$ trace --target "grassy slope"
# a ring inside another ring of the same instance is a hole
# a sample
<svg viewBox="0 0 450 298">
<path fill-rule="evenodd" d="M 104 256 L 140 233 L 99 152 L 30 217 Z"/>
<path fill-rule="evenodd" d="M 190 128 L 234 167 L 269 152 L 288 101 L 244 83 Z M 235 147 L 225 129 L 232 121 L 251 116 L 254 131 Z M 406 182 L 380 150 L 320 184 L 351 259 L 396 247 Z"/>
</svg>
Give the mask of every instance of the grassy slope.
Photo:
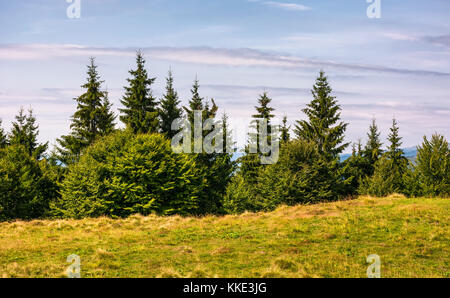
<svg viewBox="0 0 450 298">
<path fill-rule="evenodd" d="M 235 216 L 195 218 L 170 217 L 166 218 L 134 216 L 125 220 L 100 219 L 17 222 L 0 224 L 0 277 L 61 277 L 68 264 L 65 259 L 71 254 L 81 255 L 82 277 L 317 277 L 365 277 L 367 268 L 366 257 L 370 254 L 378 254 L 381 258 L 382 266 L 381 271 L 382 277 L 450 277 L 450 234 L 449 229 L 450 199 L 408 199 L 393 196 L 388 198 L 368 198 L 309 206 L 282 207 L 272 213 L 246 214 Z"/>
</svg>

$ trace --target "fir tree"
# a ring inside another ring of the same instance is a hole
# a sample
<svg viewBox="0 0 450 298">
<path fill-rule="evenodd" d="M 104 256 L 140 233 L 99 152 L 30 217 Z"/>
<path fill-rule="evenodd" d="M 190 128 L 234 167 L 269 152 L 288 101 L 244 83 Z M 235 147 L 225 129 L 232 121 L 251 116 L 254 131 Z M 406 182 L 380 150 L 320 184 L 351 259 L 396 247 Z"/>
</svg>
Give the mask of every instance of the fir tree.
<svg viewBox="0 0 450 298">
<path fill-rule="evenodd" d="M 156 78 L 149 78 L 147 71 L 145 68 L 145 61 L 142 52 L 138 50 L 136 57 L 136 69 L 129 71 L 131 78 L 127 79 L 129 86 L 125 87 L 125 94 L 121 102 L 124 107 L 123 109 L 119 109 L 121 112 L 120 120 L 125 124 L 128 129 L 137 134 L 142 133 L 153 133 L 158 131 L 159 121 L 158 116 L 157 103 L 156 99 L 152 96 L 151 86 L 154 82 Z"/>
<path fill-rule="evenodd" d="M 222 127 L 223 139 L 223 143 L 224 153 L 229 153 L 234 152 L 234 147 L 235 143 L 234 143 L 232 135 L 232 131 L 229 127 L 228 119 L 228 115 L 224 112 L 222 116 Z"/>
<path fill-rule="evenodd" d="M 201 97 L 199 93 L 199 89 L 200 87 L 199 82 L 197 78 L 195 78 L 191 91 L 192 95 L 190 101 L 189 99 L 188 107 L 184 107 L 185 112 L 186 112 L 187 119 L 191 124 L 192 129 L 194 126 L 194 111 L 202 111 L 202 119 L 204 122 L 206 114 L 212 114 L 211 112 L 206 112 L 204 108 L 204 98 Z M 215 117 L 216 108 L 213 114 L 214 114 Z"/>
<path fill-rule="evenodd" d="M 94 142 L 97 137 L 109 134 L 114 128 L 114 122 L 115 117 L 111 110 L 111 105 L 108 99 L 107 92 L 101 90 L 102 81 L 95 65 L 95 59 L 91 57 L 87 73 L 87 82 L 81 87 L 87 91 L 75 99 L 77 102 L 77 111 L 72 115 L 71 131 L 69 135 L 62 136 L 58 141 L 59 145 L 57 149 L 57 154 L 60 161 L 66 164 L 72 163 L 78 160 L 82 150 Z"/>
<path fill-rule="evenodd" d="M 252 139 L 256 142 L 255 148 L 256 147 L 258 152 L 260 152 L 260 139 L 265 136 L 260 135 L 260 130 L 261 120 L 267 120 L 267 142 L 271 142 L 271 119 L 275 117 L 272 113 L 275 109 L 269 106 L 272 100 L 265 91 L 258 99 L 259 106 L 255 106 L 257 113 L 251 116 L 256 120 L 252 120 L 251 128 L 253 128 L 255 132 L 251 134 Z"/>
<path fill-rule="evenodd" d="M 375 163 L 379 160 L 383 152 L 381 148 L 382 144 L 380 140 L 380 134 L 377 127 L 375 118 L 374 118 L 369 128 L 368 139 L 364 149 L 363 155 L 367 162 L 367 175 L 373 175 L 375 167 Z"/>
<path fill-rule="evenodd" d="M 402 169 L 406 161 L 406 157 L 404 157 L 404 152 L 401 148 L 402 142 L 401 143 L 402 137 L 399 136 L 399 129 L 398 124 L 395 118 L 394 117 L 392 126 L 390 130 L 391 131 L 388 137 L 388 142 L 389 140 L 390 144 L 386 153 L 388 158 L 393 161 L 393 166 L 398 167 Z"/>
<path fill-rule="evenodd" d="M 449 144 L 443 135 L 433 134 L 430 141 L 424 136 L 422 145 L 417 148 L 418 153 L 417 156 L 417 165 L 415 171 L 417 173 L 419 184 L 422 192 L 414 195 L 423 195 L 433 197 L 439 196 L 444 197 L 448 197 L 450 194 L 450 149 Z"/>
<path fill-rule="evenodd" d="M 250 129 L 254 131 L 249 134 L 249 142 L 245 149 L 246 154 L 239 159 L 240 167 L 240 173 L 243 177 L 245 182 L 250 186 L 254 186 L 256 184 L 260 170 L 263 166 L 260 159 L 260 140 L 262 136 L 260 134 L 260 128 L 261 120 L 267 121 L 267 142 L 271 142 L 271 131 L 270 126 L 271 120 L 274 116 L 272 113 L 275 109 L 269 106 L 272 100 L 265 91 L 263 94 L 259 96 L 258 101 L 259 105 L 255 107 L 257 113 L 251 116 L 256 120 L 251 121 Z M 251 152 L 251 148 L 256 149 L 256 154 Z"/>
<path fill-rule="evenodd" d="M 160 103 L 160 109 L 159 114 L 161 122 L 160 124 L 161 132 L 167 136 L 170 140 L 176 133 L 176 131 L 172 131 L 171 126 L 174 120 L 182 117 L 182 111 L 180 107 L 179 109 L 180 100 L 178 99 L 178 95 L 173 86 L 173 78 L 172 73 L 170 70 L 166 79 L 166 92 L 163 98 Z"/>
<path fill-rule="evenodd" d="M 106 135 L 111 133 L 114 132 L 115 128 L 115 122 L 116 116 L 112 110 L 112 105 L 110 101 L 109 100 L 109 95 L 108 91 L 105 91 L 104 94 L 105 96 L 103 101 L 101 105 L 98 120 L 98 125 L 99 131 L 101 135 Z"/>
<path fill-rule="evenodd" d="M 281 132 L 281 140 L 283 143 L 287 143 L 290 139 L 290 135 L 289 130 L 290 130 L 290 126 L 287 126 L 287 116 L 284 116 L 282 121 Z"/>
<path fill-rule="evenodd" d="M 28 111 L 28 115 L 25 115 L 23 107 L 20 107 L 19 114 L 15 116 L 16 121 L 12 123 L 12 128 L 8 138 L 8 143 L 12 145 L 23 145 L 29 155 L 37 159 L 41 158 L 43 153 L 47 150 L 48 143 L 40 144 L 37 141 L 37 137 L 39 133 L 39 127 L 36 123 L 36 119 L 31 108 Z"/>
<path fill-rule="evenodd" d="M 332 90 L 323 71 L 321 71 L 312 90 L 313 100 L 308 104 L 306 109 L 301 110 L 307 115 L 308 120 L 297 121 L 295 132 L 298 138 L 315 142 L 321 155 L 333 159 L 343 152 L 349 144 L 343 143 L 345 131 L 348 123 L 339 122 L 341 114 L 340 111 L 341 109 L 335 97 L 331 95 Z"/>
<path fill-rule="evenodd" d="M 235 168 L 235 164 L 231 159 L 233 154 L 221 153 L 206 153 L 203 149 L 202 153 L 196 153 L 196 159 L 197 165 L 201 170 L 204 178 L 205 188 L 201 196 L 199 209 L 200 213 L 216 213 L 222 211 L 222 198 L 225 193 L 228 184 Z M 194 111 L 201 111 L 202 123 L 207 119 L 215 119 L 218 108 L 213 99 L 211 99 L 211 105 L 200 96 L 199 90 L 200 86 L 197 77 L 191 90 L 192 96 L 189 102 L 189 106 L 184 108 L 187 119 L 191 126 L 191 134 L 194 135 L 195 124 Z M 210 131 L 202 130 L 202 138 L 210 133 Z M 214 125 L 220 125 L 220 121 L 216 121 Z"/>
<path fill-rule="evenodd" d="M 205 99 L 200 96 L 199 91 L 200 86 L 197 77 L 194 81 L 191 91 L 192 96 L 188 103 L 188 107 L 184 107 L 185 112 L 188 120 L 191 126 L 192 137 L 194 133 L 194 111 L 201 111 L 202 117 L 202 124 L 207 119 L 215 119 L 218 108 L 214 100 L 215 99 L 211 99 L 212 106 L 210 107 L 208 103 Z M 209 132 L 203 130 L 203 136 L 207 135 Z"/>
<path fill-rule="evenodd" d="M 402 137 L 399 136 L 399 128 L 396 120 L 393 118 L 393 122 L 388 139 L 390 144 L 386 153 L 385 152 L 385 156 L 387 160 L 386 164 L 389 168 L 390 178 L 388 179 L 390 182 L 390 193 L 395 192 L 404 193 L 404 182 L 403 175 L 407 172 L 408 168 L 408 159 L 404 156 L 404 152 L 401 148 L 402 143 L 401 141 Z M 380 165 L 379 171 L 383 170 Z M 377 168 L 374 169 L 377 170 Z"/>
</svg>

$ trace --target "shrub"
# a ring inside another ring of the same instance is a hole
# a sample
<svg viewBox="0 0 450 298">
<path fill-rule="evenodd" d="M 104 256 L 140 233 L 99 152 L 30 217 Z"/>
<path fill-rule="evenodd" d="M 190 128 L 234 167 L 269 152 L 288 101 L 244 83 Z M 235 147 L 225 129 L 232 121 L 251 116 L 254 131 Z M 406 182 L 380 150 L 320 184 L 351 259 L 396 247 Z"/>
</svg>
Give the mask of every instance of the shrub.
<svg viewBox="0 0 450 298">
<path fill-rule="evenodd" d="M 242 175 L 239 174 L 233 177 L 231 181 L 228 185 L 226 191 L 223 201 L 223 207 L 226 213 L 236 214 L 237 213 L 242 213 L 246 211 L 255 211 L 255 204 L 252 199 L 254 198 L 254 194 L 251 187 L 246 182 Z"/>
<path fill-rule="evenodd" d="M 448 143 L 442 135 L 434 134 L 429 142 L 425 136 L 421 146 L 418 147 L 417 164 L 416 169 L 419 183 L 422 191 L 422 195 L 433 197 L 438 196 L 448 196 L 450 193 L 450 148 Z"/>
<path fill-rule="evenodd" d="M 359 188 L 359 193 L 362 194 L 383 197 L 395 193 L 405 193 L 404 178 L 413 174 L 409 171 L 411 171 L 406 162 L 400 166 L 397 166 L 394 161 L 386 156 L 384 156 L 376 162 L 374 176 L 364 178 Z"/>
<path fill-rule="evenodd" d="M 301 203 L 313 203 L 323 201 L 332 201 L 338 199 L 344 191 L 346 181 L 342 178 L 339 164 L 337 160 L 329 160 L 322 158 L 318 151 L 317 147 L 314 143 L 301 140 L 296 140 L 285 144 L 281 148 L 279 161 L 275 164 L 260 168 L 256 184 L 252 184 L 246 183 L 242 177 L 235 177 L 228 189 L 224 204 L 229 212 L 235 212 L 272 210 L 281 204 L 293 205 Z"/>
<path fill-rule="evenodd" d="M 259 179 L 259 186 L 261 190 L 259 193 L 259 200 L 262 204 L 263 209 L 273 209 L 280 204 L 293 205 L 303 203 L 315 203 L 323 201 L 333 201 L 338 199 L 342 195 L 345 188 L 346 181 L 342 178 L 340 165 L 337 159 L 325 159 L 319 152 L 315 143 L 302 140 L 297 140 L 286 144 L 282 147 L 278 163 L 270 166 L 265 169 Z"/>
<path fill-rule="evenodd" d="M 62 184 L 62 198 L 53 207 L 56 214 L 74 218 L 103 216 L 122 217 L 137 213 L 145 214 L 156 213 L 163 215 L 174 214 L 195 214 L 198 208 L 203 179 L 199 174 L 193 156 L 184 154 L 177 154 L 172 151 L 169 140 L 158 134 L 152 134 L 134 135 L 125 131 L 119 131 L 98 141 L 89 147 L 78 163 L 70 167 L 67 175 Z"/>
<path fill-rule="evenodd" d="M 21 219 L 30 219 L 43 217 L 49 209 L 49 203 L 57 196 L 57 186 L 56 181 L 50 171 L 46 160 L 38 161 L 29 155 L 26 149 L 21 145 L 13 145 L 0 150 L 0 220 Z"/>
</svg>

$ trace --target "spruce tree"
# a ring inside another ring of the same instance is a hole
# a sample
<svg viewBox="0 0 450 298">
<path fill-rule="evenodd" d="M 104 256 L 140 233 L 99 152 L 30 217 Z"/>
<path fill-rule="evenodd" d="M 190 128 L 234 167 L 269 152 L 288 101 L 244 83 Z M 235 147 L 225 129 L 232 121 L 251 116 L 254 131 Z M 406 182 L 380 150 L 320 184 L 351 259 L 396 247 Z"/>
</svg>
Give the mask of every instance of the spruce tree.
<svg viewBox="0 0 450 298">
<path fill-rule="evenodd" d="M 115 129 L 115 122 L 116 116 L 112 110 L 112 104 L 109 100 L 109 95 L 108 91 L 105 91 L 104 94 L 105 95 L 99 111 L 98 124 L 99 131 L 102 135 L 106 135 L 112 133 Z"/>
<path fill-rule="evenodd" d="M 65 164 L 69 164 L 78 160 L 82 150 L 94 142 L 97 137 L 109 134 L 114 128 L 114 123 L 115 117 L 111 110 L 111 105 L 109 101 L 107 92 L 101 90 L 102 81 L 95 65 L 95 59 L 91 58 L 88 66 L 87 75 L 87 82 L 81 87 L 87 91 L 75 99 L 77 102 L 77 111 L 72 115 L 71 131 L 69 135 L 65 135 L 56 141 L 60 144 L 57 150 L 58 159 Z"/>
<path fill-rule="evenodd" d="M 211 99 L 212 106 L 210 107 L 208 103 L 205 99 L 200 96 L 199 90 L 200 86 L 197 77 L 194 81 L 191 91 L 192 96 L 188 103 L 188 107 L 183 107 L 185 111 L 187 119 L 191 126 L 192 138 L 194 135 L 194 111 L 201 111 L 202 117 L 202 124 L 207 119 L 215 119 L 218 108 L 215 103 L 214 99 Z M 209 132 L 203 130 L 203 137 L 207 135 Z"/>
<path fill-rule="evenodd" d="M 368 139 L 363 152 L 364 159 L 366 160 L 367 165 L 366 174 L 370 176 L 374 174 L 375 164 L 379 159 L 383 152 L 381 148 L 382 144 L 380 140 L 380 133 L 374 117 L 371 124 L 369 128 Z"/>
<path fill-rule="evenodd" d="M 225 193 L 228 184 L 235 168 L 235 164 L 231 159 L 233 155 L 225 153 L 206 153 L 203 149 L 202 153 L 196 153 L 196 161 L 198 166 L 203 174 L 205 187 L 200 199 L 199 213 L 217 213 L 222 211 L 222 198 Z M 195 123 L 194 122 L 194 111 L 201 111 L 202 119 L 202 125 L 206 119 L 215 119 L 218 108 L 213 99 L 211 99 L 211 105 L 200 96 L 199 90 L 200 86 L 197 77 L 191 90 L 192 95 L 188 107 L 184 107 L 187 119 L 191 126 L 191 136 L 194 136 Z M 203 138 L 211 132 L 202 129 L 202 136 Z M 216 125 L 220 125 L 220 121 L 214 121 Z"/>
<path fill-rule="evenodd" d="M 441 196 L 442 197 L 448 197 L 450 194 L 450 147 L 444 136 L 435 133 L 432 136 L 430 141 L 424 136 L 422 145 L 417 148 L 418 153 L 417 156 L 417 165 L 415 170 L 418 178 L 421 191 L 419 195 L 423 195 L 431 197 Z"/>
<path fill-rule="evenodd" d="M 230 153 L 234 152 L 234 146 L 235 144 L 233 140 L 232 133 L 233 133 L 229 126 L 228 117 L 228 115 L 224 112 L 222 116 L 222 125 L 223 143 L 224 153 Z"/>
<path fill-rule="evenodd" d="M 152 93 L 151 86 L 154 82 L 156 78 L 150 78 L 145 67 L 145 61 L 142 52 L 138 50 L 136 57 L 136 69 L 129 71 L 131 78 L 127 79 L 129 86 L 124 87 L 125 89 L 125 94 L 122 99 L 121 102 L 124 107 L 125 108 L 119 109 L 122 114 L 119 119 L 125 124 L 128 129 L 137 134 L 142 133 L 153 133 L 158 131 L 159 121 L 158 117 L 157 102 Z"/>
<path fill-rule="evenodd" d="M 269 143 L 271 140 L 270 135 L 271 137 L 271 119 L 275 117 L 272 113 L 275 109 L 269 106 L 272 100 L 265 91 L 258 99 L 259 106 L 255 106 L 257 113 L 251 116 L 256 120 L 252 120 L 252 127 L 255 131 L 254 135 L 254 139 L 256 143 L 257 152 L 260 152 L 260 140 L 263 136 L 260 133 L 260 127 L 261 123 L 259 120 L 267 120 L 267 139 Z"/>
<path fill-rule="evenodd" d="M 7 137 L 4 131 L 4 130 L 1 125 L 2 124 L 2 120 L 0 118 L 0 149 L 6 147 L 7 145 Z"/>
<path fill-rule="evenodd" d="M 282 121 L 281 132 L 281 139 L 282 143 L 286 143 L 289 142 L 290 138 L 290 132 L 289 134 L 290 126 L 287 126 L 287 116 L 284 116 Z"/>
<path fill-rule="evenodd" d="M 337 102 L 336 98 L 332 94 L 332 90 L 323 71 L 321 71 L 312 90 L 313 100 L 308 104 L 306 108 L 302 110 L 307 116 L 308 120 L 297 121 L 295 132 L 298 138 L 316 143 L 320 154 L 328 158 L 333 159 L 337 158 L 340 153 L 342 153 L 349 144 L 343 143 L 345 131 L 348 123 L 339 122 L 341 114 L 340 111 L 341 109 Z"/>
<path fill-rule="evenodd" d="M 404 152 L 401 148 L 402 143 L 401 141 L 402 137 L 399 136 L 399 128 L 396 120 L 393 118 L 393 122 L 388 139 L 390 144 L 387 151 L 385 155 L 388 160 L 387 164 L 390 168 L 389 170 L 390 174 L 391 188 L 391 192 L 395 192 L 404 193 L 404 182 L 403 175 L 407 172 L 408 168 L 408 159 L 404 156 Z"/>
<path fill-rule="evenodd" d="M 182 117 L 182 111 L 180 107 L 179 108 L 180 100 L 178 99 L 178 95 L 173 86 L 173 76 L 171 71 L 169 70 L 168 76 L 166 79 L 166 92 L 163 98 L 160 102 L 160 108 L 159 115 L 161 120 L 160 125 L 161 132 L 167 136 L 170 140 L 177 132 L 176 131 L 172 131 L 171 126 L 174 120 Z"/>
<path fill-rule="evenodd" d="M 347 159 L 343 163 L 343 167 L 342 171 L 343 173 L 343 177 L 348 180 L 345 186 L 345 195 L 356 195 L 361 181 L 366 175 L 367 163 L 363 156 L 364 152 L 362 145 L 361 140 L 358 140 L 358 143 L 353 143 L 352 148 L 352 155 Z"/>
<path fill-rule="evenodd" d="M 267 142 L 271 142 L 271 131 L 270 126 L 271 120 L 274 116 L 272 113 L 275 109 L 269 106 L 272 100 L 268 95 L 266 91 L 263 94 L 259 96 L 258 101 L 259 105 L 255 107 L 257 113 L 251 116 L 256 120 L 252 120 L 250 128 L 253 132 L 249 133 L 249 139 L 248 144 L 245 149 L 245 155 L 239 159 L 240 167 L 240 173 L 243 177 L 245 182 L 250 186 L 256 185 L 259 173 L 263 166 L 261 163 L 260 141 L 261 137 L 259 127 L 260 129 L 261 120 L 267 121 Z M 251 148 L 256 149 L 256 154 L 251 152 Z"/>
<path fill-rule="evenodd" d="M 389 140 L 390 144 L 386 153 L 388 158 L 393 161 L 393 167 L 397 167 L 401 170 L 404 166 L 406 161 L 406 157 L 404 157 L 404 152 L 401 148 L 402 142 L 401 143 L 402 137 L 399 136 L 399 129 L 398 124 L 395 118 L 394 117 L 392 126 L 390 129 L 390 133 L 388 137 L 388 142 Z"/>
<path fill-rule="evenodd" d="M 8 138 L 8 143 L 12 145 L 23 145 L 29 155 L 37 159 L 41 158 L 43 153 L 47 150 L 48 142 L 43 144 L 38 143 L 37 138 L 39 132 L 38 128 L 40 127 L 36 123 L 36 119 L 31 108 L 28 111 L 28 115 L 24 114 L 24 109 L 21 107 L 19 111 L 19 114 L 15 116 L 16 121 L 12 123 L 12 128 Z"/>
<path fill-rule="evenodd" d="M 188 107 L 184 107 L 187 116 L 187 120 L 191 123 L 192 130 L 194 126 L 194 111 L 203 111 L 201 116 L 206 116 L 206 114 L 214 114 L 215 117 L 215 113 L 217 110 L 217 106 L 214 111 L 207 112 L 204 108 L 204 98 L 201 97 L 199 93 L 199 89 L 200 87 L 199 82 L 197 78 L 195 78 L 191 91 L 192 95 L 190 101 L 189 99 Z M 206 120 L 205 117 L 202 117 L 202 121 Z"/>
</svg>

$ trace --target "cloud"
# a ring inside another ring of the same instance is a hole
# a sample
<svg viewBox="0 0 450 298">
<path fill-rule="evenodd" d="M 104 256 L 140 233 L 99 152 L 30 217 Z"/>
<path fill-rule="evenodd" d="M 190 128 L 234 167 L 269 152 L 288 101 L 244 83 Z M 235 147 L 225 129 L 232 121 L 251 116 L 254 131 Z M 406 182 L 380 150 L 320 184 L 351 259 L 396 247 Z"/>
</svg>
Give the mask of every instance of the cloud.
<svg viewBox="0 0 450 298">
<path fill-rule="evenodd" d="M 307 6 L 301 4 L 291 3 L 283 3 L 272 1 L 267 1 L 262 3 L 268 6 L 280 8 L 287 10 L 300 11 L 304 11 L 311 10 L 311 8 Z"/>
<path fill-rule="evenodd" d="M 386 37 L 393 40 L 404 41 L 416 41 L 425 42 L 450 48 L 450 34 L 445 35 L 433 36 L 417 36 L 408 34 L 398 33 L 383 33 L 382 36 Z"/>
<path fill-rule="evenodd" d="M 448 35 L 432 36 L 427 36 L 423 37 L 424 40 L 428 42 L 446 47 L 450 48 L 450 34 L 446 34 Z"/>
<path fill-rule="evenodd" d="M 420 39 L 415 36 L 409 35 L 408 34 L 396 33 L 385 33 L 382 35 L 390 39 L 402 41 L 416 41 Z"/>
<path fill-rule="evenodd" d="M 415 69 L 417 70 L 388 67 L 376 65 L 372 65 L 341 63 L 333 61 L 312 59 L 280 53 L 263 51 L 245 48 L 231 49 L 203 47 L 148 47 L 142 49 L 146 55 L 156 60 L 164 60 L 205 65 L 220 65 L 238 67 L 270 67 L 293 70 L 298 69 L 316 69 L 320 68 L 356 71 L 364 71 L 380 73 L 389 73 L 415 75 L 450 76 L 450 73 Z M 0 44 L 0 60 L 38 60 L 56 58 L 62 58 L 66 59 L 76 57 L 86 57 L 93 56 L 134 57 L 136 48 L 94 47 L 90 47 L 81 45 L 61 44 L 33 44 L 11 45 Z"/>
<path fill-rule="evenodd" d="M 246 0 L 249 2 L 260 3 L 267 6 L 284 9 L 286 10 L 297 11 L 304 11 L 311 10 L 311 8 L 307 6 L 301 4 L 293 3 L 288 3 L 272 1 L 252 0 Z"/>
</svg>

